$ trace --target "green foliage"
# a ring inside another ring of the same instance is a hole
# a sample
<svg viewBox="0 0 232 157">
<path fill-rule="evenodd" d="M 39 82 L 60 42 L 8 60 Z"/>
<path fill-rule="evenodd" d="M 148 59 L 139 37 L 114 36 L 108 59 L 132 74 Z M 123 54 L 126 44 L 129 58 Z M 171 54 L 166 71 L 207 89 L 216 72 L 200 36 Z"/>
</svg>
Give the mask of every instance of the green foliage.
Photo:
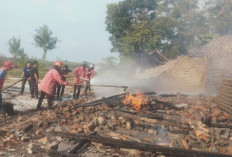
<svg viewBox="0 0 232 157">
<path fill-rule="evenodd" d="M 20 52 L 17 59 L 17 63 L 19 67 L 21 67 L 25 65 L 29 60 L 29 58 L 27 54 L 23 52 L 21 54 Z"/>
<path fill-rule="evenodd" d="M 174 32 L 173 34 L 169 33 L 167 34 L 170 34 L 167 38 L 170 43 L 170 44 L 165 47 L 165 49 L 161 49 L 164 54 L 169 58 L 176 58 L 178 55 L 185 54 L 191 49 L 199 46 L 198 36 L 202 35 L 203 34 L 207 34 L 208 28 L 207 18 L 204 15 L 199 9 L 197 3 L 198 5 L 198 0 L 184 0 L 186 1 L 180 0 L 160 0 L 163 2 L 161 5 L 159 12 L 164 14 L 171 18 L 174 22 L 173 29 L 174 27 Z"/>
<path fill-rule="evenodd" d="M 201 46 L 202 46 L 206 44 L 212 40 L 214 38 L 218 36 L 219 35 L 206 34 L 202 34 L 198 36 L 198 45 Z"/>
<path fill-rule="evenodd" d="M 155 16 L 155 12 L 156 2 L 153 0 L 125 0 L 127 1 L 123 1 L 116 4 L 110 4 L 107 6 L 106 29 L 111 35 L 110 40 L 112 44 L 113 48 L 110 50 L 113 52 L 125 53 L 122 55 L 128 55 L 128 54 L 131 50 L 134 52 L 143 51 L 144 47 L 144 43 L 149 36 L 150 34 L 150 26 L 148 22 L 150 20 L 154 18 Z"/>
<path fill-rule="evenodd" d="M 5 55 L 0 54 L 0 66 L 2 66 L 7 59 L 7 57 L 3 56 Z"/>
<path fill-rule="evenodd" d="M 215 34 L 224 35 L 231 34 L 232 32 L 232 1 L 230 0 L 220 0 L 222 1 L 214 0 L 210 0 L 207 4 L 207 10 L 209 13 L 209 20 L 211 25 L 210 30 L 210 31 Z"/>
<path fill-rule="evenodd" d="M 190 50 L 194 50 L 206 44 L 219 35 L 232 34 L 232 0 L 226 0 L 220 1 L 216 0 L 208 1 L 204 8 L 199 8 L 199 0 L 125 0 L 121 2 L 108 5 L 107 9 L 106 26 L 106 30 L 111 34 L 110 39 L 112 46 L 112 52 L 119 52 L 121 58 L 126 57 L 131 57 L 136 52 L 149 52 L 155 49 L 160 51 L 169 58 L 176 58 L 178 55 L 185 54 Z"/>
<path fill-rule="evenodd" d="M 46 59 L 47 51 L 47 50 L 51 50 L 57 47 L 56 46 L 56 45 L 58 41 L 58 38 L 56 37 L 52 37 L 53 32 L 49 30 L 48 26 L 45 25 L 36 30 L 37 34 L 34 35 L 34 37 L 35 45 L 41 48 L 43 48 L 43 52 L 44 51 L 41 64 L 42 64 L 42 67 Z"/>
<path fill-rule="evenodd" d="M 13 60 L 15 65 L 21 67 L 19 66 L 24 66 L 25 64 L 28 60 L 29 59 L 26 53 L 25 53 L 23 48 L 21 48 L 21 40 L 19 39 L 15 39 L 17 38 L 13 37 L 8 41 L 9 51 L 13 56 Z"/>
<path fill-rule="evenodd" d="M 17 56 L 21 55 L 21 57 L 24 53 L 24 49 L 22 48 L 21 47 L 21 41 L 20 39 L 16 39 L 16 37 L 13 37 L 8 41 L 9 51 L 13 56 L 16 61 Z"/>
<path fill-rule="evenodd" d="M 14 69 L 9 71 L 7 77 L 20 78 L 22 77 L 22 70 L 23 66 L 22 68 L 14 68 Z M 39 71 L 39 76 L 41 80 L 44 76 L 45 76 L 48 71 L 49 70 L 43 70 L 39 69 L 38 73 Z"/>
<path fill-rule="evenodd" d="M 7 72 L 7 77 L 17 78 L 21 78 L 22 76 L 22 68 L 14 68 L 14 69 Z"/>
</svg>

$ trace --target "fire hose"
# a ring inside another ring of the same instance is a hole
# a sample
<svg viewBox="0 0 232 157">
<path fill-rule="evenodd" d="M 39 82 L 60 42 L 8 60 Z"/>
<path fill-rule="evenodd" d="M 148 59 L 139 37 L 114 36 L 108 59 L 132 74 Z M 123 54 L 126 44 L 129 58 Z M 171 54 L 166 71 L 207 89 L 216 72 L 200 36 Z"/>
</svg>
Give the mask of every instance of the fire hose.
<svg viewBox="0 0 232 157">
<path fill-rule="evenodd" d="M 126 89 L 130 87 L 127 86 L 123 86 L 111 85 L 104 85 L 90 84 L 85 84 L 87 86 L 103 87 L 114 88 L 123 88 L 124 91 L 128 90 Z M 85 81 L 90 81 L 82 77 L 78 77 L 81 79 Z M 77 85 L 83 85 L 83 84 L 79 84 L 69 83 L 74 86 L 75 85 L 79 86 Z"/>
<path fill-rule="evenodd" d="M 3 91 L 11 87 L 20 82 L 24 80 L 25 79 L 21 79 L 16 82 L 2 89 L 2 91 Z"/>
</svg>

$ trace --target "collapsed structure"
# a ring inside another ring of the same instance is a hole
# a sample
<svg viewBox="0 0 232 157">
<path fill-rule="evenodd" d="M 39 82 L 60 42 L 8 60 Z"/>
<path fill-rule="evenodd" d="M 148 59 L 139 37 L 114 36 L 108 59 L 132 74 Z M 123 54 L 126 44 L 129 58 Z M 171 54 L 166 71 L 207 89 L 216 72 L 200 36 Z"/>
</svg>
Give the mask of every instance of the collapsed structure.
<svg viewBox="0 0 232 157">
<path fill-rule="evenodd" d="M 127 93 L 105 98 L 87 103 L 87 99 L 83 99 L 76 101 L 68 101 L 58 104 L 55 110 L 31 111 L 13 119 L 6 119 L 0 123 L 2 140 L 0 144 L 2 150 L 6 150 L 5 155 L 31 154 L 35 156 L 88 156 L 92 154 L 100 156 L 135 156 L 139 155 L 144 156 L 200 156 L 204 157 L 219 156 L 229 156 L 232 152 L 232 146 L 230 146 L 230 141 L 232 137 L 230 136 L 232 125 L 226 125 L 231 123 L 227 114 L 217 109 L 211 98 L 208 98 L 202 95 L 196 96 L 174 95 L 157 95 L 154 93 L 148 93 L 130 94 Z M 222 128 L 225 126 L 229 128 Z"/>
<path fill-rule="evenodd" d="M 198 53 L 192 54 L 195 57 L 181 56 L 160 66 L 146 70 L 138 74 L 135 79 L 138 86 L 142 86 L 146 91 L 146 85 L 153 85 L 161 93 L 147 92 L 134 94 L 132 93 L 125 93 L 96 100 L 92 97 L 83 98 L 79 100 L 69 100 L 57 104 L 54 110 L 28 111 L 0 120 L 0 135 L 2 139 L 0 143 L 0 154 L 7 156 L 11 155 L 54 156 L 146 156 L 166 156 L 175 157 L 188 156 L 207 157 L 216 156 L 221 157 L 231 156 L 232 152 L 232 122 L 231 118 L 232 108 L 232 85 L 230 65 L 232 64 L 232 55 L 230 45 L 225 45 L 231 42 L 231 36 L 226 36 L 214 40 L 202 48 Z M 204 92 L 212 94 L 218 94 L 216 98 L 202 94 L 190 96 L 179 93 L 195 94 Z"/>
</svg>

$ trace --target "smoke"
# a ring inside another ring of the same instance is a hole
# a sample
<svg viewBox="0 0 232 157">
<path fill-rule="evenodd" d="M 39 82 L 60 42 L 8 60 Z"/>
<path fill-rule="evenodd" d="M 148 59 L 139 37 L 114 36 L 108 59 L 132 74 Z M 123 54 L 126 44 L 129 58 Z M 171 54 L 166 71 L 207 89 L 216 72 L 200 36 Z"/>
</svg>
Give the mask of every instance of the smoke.
<svg viewBox="0 0 232 157">
<path fill-rule="evenodd" d="M 227 36 L 222 36 L 214 39 L 210 42 L 202 47 L 201 48 L 200 50 L 194 53 L 190 53 L 192 54 L 190 55 L 194 57 L 205 58 L 207 64 L 205 84 L 205 93 L 209 95 L 217 95 L 220 87 L 221 80 L 224 78 L 232 78 L 232 72 L 231 68 L 232 64 L 232 35 L 225 35 Z"/>
<path fill-rule="evenodd" d="M 187 56 L 181 56 L 174 60 L 170 61 L 165 64 L 154 67 L 149 67 L 139 64 L 141 65 L 135 64 L 138 62 L 133 62 L 131 61 L 126 64 L 119 64 L 115 66 L 98 66 L 96 70 L 97 74 L 92 81 L 92 84 L 101 85 L 129 86 L 129 88 L 125 91 L 134 93 L 137 89 L 142 92 L 150 92 L 152 91 L 161 94 L 163 93 L 168 94 L 184 93 L 185 94 L 198 94 L 204 92 L 205 68 L 206 70 L 204 59 L 195 58 L 191 58 Z M 119 94 L 124 92 L 123 89 L 115 88 L 110 88 L 96 87 L 92 86 L 93 90 L 97 97 L 104 97 Z"/>
<path fill-rule="evenodd" d="M 96 75 L 93 79 L 91 83 L 91 84 L 100 85 L 107 85 L 122 86 L 126 86 L 131 87 L 133 76 L 133 71 L 135 70 L 127 67 L 131 65 L 129 63 L 126 65 L 108 66 L 102 65 L 104 66 L 96 66 Z M 122 88 L 104 87 L 97 87 L 93 86 L 92 88 L 94 92 L 97 97 L 105 97 L 122 93 L 124 92 L 124 89 Z M 129 90 L 125 91 L 128 92 Z"/>
</svg>

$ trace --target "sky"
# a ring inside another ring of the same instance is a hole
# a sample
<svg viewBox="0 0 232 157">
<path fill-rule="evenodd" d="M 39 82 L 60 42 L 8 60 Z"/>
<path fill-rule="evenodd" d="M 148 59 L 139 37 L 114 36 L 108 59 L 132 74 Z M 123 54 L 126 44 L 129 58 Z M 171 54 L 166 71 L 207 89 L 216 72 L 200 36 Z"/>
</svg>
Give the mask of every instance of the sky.
<svg viewBox="0 0 232 157">
<path fill-rule="evenodd" d="M 116 54 L 110 53 L 111 45 L 109 38 L 110 34 L 106 30 L 105 20 L 106 14 L 106 5 L 110 3 L 115 3 L 121 0 L 0 0 L 0 54 L 7 56 L 12 56 L 9 52 L 7 42 L 14 36 L 21 39 L 21 47 L 24 48 L 26 54 L 30 57 L 41 59 L 43 53 L 42 49 L 35 46 L 33 37 L 37 30 L 40 26 L 47 25 L 54 35 L 61 41 L 57 44 L 57 48 L 48 52 L 47 57 L 48 60 L 53 61 L 58 59 L 71 61 L 74 62 L 80 62 L 87 61 L 95 63 L 101 62 L 103 58 L 111 56 L 117 56 Z"/>
</svg>

